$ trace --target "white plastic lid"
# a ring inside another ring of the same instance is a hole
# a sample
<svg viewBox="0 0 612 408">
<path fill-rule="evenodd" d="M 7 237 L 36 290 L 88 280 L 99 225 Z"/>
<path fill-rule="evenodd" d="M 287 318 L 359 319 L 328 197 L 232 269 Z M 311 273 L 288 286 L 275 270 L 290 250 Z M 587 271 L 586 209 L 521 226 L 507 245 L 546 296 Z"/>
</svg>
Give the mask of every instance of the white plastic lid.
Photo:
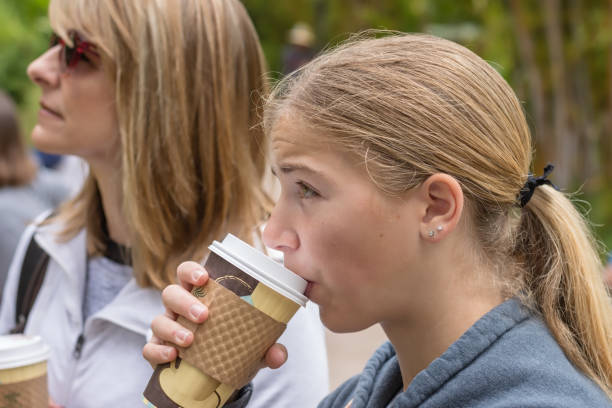
<svg viewBox="0 0 612 408">
<path fill-rule="evenodd" d="M 20 334 L 0 335 L 0 369 L 9 369 L 39 363 L 48 359 L 49 355 L 49 347 L 43 343 L 40 336 L 32 336 Z"/>
<path fill-rule="evenodd" d="M 222 242 L 214 241 L 209 247 L 210 250 L 241 270 L 282 295 L 302 306 L 306 305 L 308 299 L 303 294 L 307 286 L 307 281 L 303 279 L 285 267 L 243 241 L 231 234 L 227 234 Z"/>
</svg>

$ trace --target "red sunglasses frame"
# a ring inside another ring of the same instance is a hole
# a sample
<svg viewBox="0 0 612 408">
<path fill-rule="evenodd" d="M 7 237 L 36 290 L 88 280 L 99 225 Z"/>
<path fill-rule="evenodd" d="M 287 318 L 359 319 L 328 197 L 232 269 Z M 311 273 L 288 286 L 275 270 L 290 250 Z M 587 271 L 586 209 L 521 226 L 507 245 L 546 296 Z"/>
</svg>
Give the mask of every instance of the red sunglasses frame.
<svg viewBox="0 0 612 408">
<path fill-rule="evenodd" d="M 82 40 L 77 32 L 72 31 L 68 33 L 73 45 L 72 47 L 68 46 L 64 40 L 59 36 L 57 34 L 53 33 L 50 40 L 50 48 L 60 44 L 62 48 L 60 55 L 60 62 L 62 70 L 76 67 L 80 60 L 89 60 L 86 55 L 86 53 L 90 53 L 96 56 L 98 56 L 95 45 L 89 42 Z"/>
</svg>

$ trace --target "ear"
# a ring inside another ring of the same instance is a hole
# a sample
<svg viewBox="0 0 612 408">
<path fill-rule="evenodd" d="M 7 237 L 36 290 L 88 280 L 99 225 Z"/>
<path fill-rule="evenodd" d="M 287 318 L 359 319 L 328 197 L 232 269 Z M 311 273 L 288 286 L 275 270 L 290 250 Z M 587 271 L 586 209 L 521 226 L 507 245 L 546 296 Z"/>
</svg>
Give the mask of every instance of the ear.
<svg viewBox="0 0 612 408">
<path fill-rule="evenodd" d="M 463 192 L 460 185 L 455 178 L 447 174 L 441 173 L 435 173 L 424 181 L 419 188 L 419 194 L 425 206 L 425 210 L 420 222 L 420 234 L 422 238 L 429 242 L 437 242 L 443 239 L 456 228 L 461 217 L 463 209 L 464 199 Z"/>
</svg>

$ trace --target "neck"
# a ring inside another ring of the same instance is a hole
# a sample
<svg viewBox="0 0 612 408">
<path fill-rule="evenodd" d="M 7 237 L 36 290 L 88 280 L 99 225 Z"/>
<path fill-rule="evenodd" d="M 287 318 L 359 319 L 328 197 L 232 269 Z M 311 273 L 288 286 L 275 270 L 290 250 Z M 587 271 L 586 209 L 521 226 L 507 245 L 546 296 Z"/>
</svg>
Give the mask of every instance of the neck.
<svg viewBox="0 0 612 408">
<path fill-rule="evenodd" d="M 117 167 L 111 166 L 104 163 L 90 163 L 90 170 L 96 179 L 100 193 L 104 215 L 106 220 L 109 236 L 115 242 L 122 245 L 129 246 L 130 242 L 129 236 L 129 232 L 122 209 L 121 177 Z"/>
<path fill-rule="evenodd" d="M 480 318 L 504 300 L 500 290 L 495 288 L 491 283 L 477 283 L 479 276 L 492 276 L 493 271 L 474 271 L 473 264 L 464 268 L 458 265 L 456 258 L 444 265 L 439 261 L 436 269 L 443 272 L 446 282 L 440 284 L 433 293 L 429 291 L 428 298 L 416 300 L 421 304 L 416 315 L 399 317 L 391 321 L 382 321 L 381 325 L 396 351 L 405 391 L 416 375 L 442 354 L 472 326 Z"/>
</svg>

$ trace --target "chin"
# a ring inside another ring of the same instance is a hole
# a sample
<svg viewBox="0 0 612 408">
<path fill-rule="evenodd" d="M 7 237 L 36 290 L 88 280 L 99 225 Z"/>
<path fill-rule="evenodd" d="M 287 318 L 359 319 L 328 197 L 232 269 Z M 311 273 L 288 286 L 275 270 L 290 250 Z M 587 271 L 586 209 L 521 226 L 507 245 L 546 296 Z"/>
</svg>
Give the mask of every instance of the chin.
<svg viewBox="0 0 612 408">
<path fill-rule="evenodd" d="M 349 333 L 364 330 L 376 323 L 377 322 L 368 322 L 364 320 L 359 320 L 357 314 L 352 312 L 350 316 L 346 316 L 339 314 L 329 313 L 324 309 L 320 307 L 320 318 L 325 327 L 331 331 L 337 333 Z"/>
<path fill-rule="evenodd" d="M 32 143 L 35 148 L 45 153 L 52 154 L 70 154 L 65 147 L 63 141 L 57 140 L 57 136 L 56 136 L 45 130 L 40 128 L 40 125 L 37 125 L 33 130 L 31 136 Z"/>
</svg>

